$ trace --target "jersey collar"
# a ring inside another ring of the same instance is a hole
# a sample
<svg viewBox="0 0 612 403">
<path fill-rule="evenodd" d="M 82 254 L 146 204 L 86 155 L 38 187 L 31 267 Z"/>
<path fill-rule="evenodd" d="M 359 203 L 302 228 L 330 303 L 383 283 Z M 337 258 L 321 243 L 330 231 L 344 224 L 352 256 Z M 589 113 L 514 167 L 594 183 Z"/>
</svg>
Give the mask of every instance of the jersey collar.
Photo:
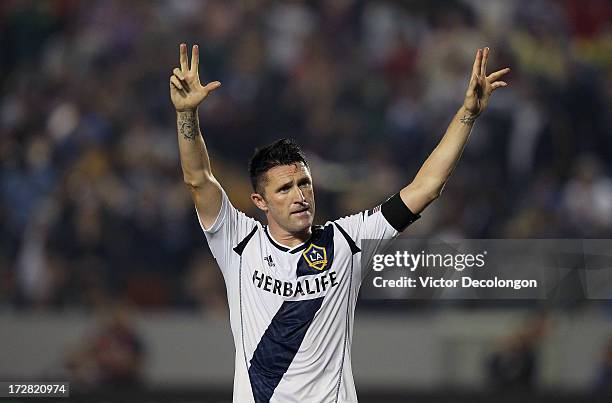
<svg viewBox="0 0 612 403">
<path fill-rule="evenodd" d="M 283 252 L 296 253 L 301 250 L 305 249 L 310 242 L 312 238 L 314 231 L 314 227 L 308 240 L 296 246 L 291 248 L 276 241 L 269 232 L 267 225 L 263 226 L 264 231 L 272 245 Z"/>
</svg>

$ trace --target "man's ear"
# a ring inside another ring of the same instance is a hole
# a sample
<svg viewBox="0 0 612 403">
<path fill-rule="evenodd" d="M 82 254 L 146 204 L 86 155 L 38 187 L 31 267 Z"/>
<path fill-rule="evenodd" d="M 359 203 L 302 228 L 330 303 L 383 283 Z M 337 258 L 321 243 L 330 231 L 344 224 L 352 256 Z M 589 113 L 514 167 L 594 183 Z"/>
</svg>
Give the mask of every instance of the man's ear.
<svg viewBox="0 0 612 403">
<path fill-rule="evenodd" d="M 265 199 L 261 194 L 257 193 L 251 193 L 250 197 L 253 202 L 257 208 L 258 208 L 266 213 L 268 212 L 268 207 L 267 203 Z"/>
</svg>

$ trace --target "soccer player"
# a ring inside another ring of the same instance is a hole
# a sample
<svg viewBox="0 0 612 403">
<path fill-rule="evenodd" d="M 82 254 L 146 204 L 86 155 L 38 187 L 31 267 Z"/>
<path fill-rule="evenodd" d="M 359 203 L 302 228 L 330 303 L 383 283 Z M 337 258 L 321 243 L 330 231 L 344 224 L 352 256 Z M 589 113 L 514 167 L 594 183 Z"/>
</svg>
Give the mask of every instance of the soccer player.
<svg viewBox="0 0 612 403">
<path fill-rule="evenodd" d="M 170 79 L 170 93 L 177 115 L 178 140 L 184 180 L 190 190 L 201 226 L 225 280 L 235 349 L 234 402 L 357 402 L 350 361 L 354 313 L 358 293 L 363 276 L 361 262 L 372 258 L 360 250 L 361 239 L 388 240 L 395 237 L 419 217 L 420 213 L 439 196 L 461 154 L 476 119 L 485 109 L 493 91 L 508 84 L 500 80 L 510 69 L 504 69 L 485 75 L 489 48 L 477 50 L 464 102 L 452 120 L 444 136 L 410 183 L 377 207 L 318 226 L 313 226 L 315 211 L 314 185 L 307 160 L 294 142 L 284 139 L 256 151 L 250 163 L 250 177 L 253 187 L 252 202 L 265 213 L 267 224 L 261 223 L 235 209 L 213 173 L 199 125 L 197 106 L 222 85 L 217 81 L 201 85 L 198 71 L 199 49 L 193 45 L 190 65 L 185 44 L 180 44 L 180 67 L 175 68 Z"/>
</svg>

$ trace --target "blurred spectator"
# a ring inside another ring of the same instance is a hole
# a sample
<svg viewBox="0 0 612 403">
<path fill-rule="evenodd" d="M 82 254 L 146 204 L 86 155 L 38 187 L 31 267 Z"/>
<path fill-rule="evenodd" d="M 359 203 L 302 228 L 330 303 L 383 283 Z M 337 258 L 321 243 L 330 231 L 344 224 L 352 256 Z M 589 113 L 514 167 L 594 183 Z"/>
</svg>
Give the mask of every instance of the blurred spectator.
<svg viewBox="0 0 612 403">
<path fill-rule="evenodd" d="M 576 233 L 584 231 L 584 237 L 604 237 L 610 234 L 608 230 L 612 225 L 612 180 L 604 175 L 601 161 L 594 155 L 586 155 L 577 159 L 574 166 L 573 172 L 564 189 L 564 205 L 568 212 L 567 216 Z"/>
<path fill-rule="evenodd" d="M 492 386 L 497 389 L 517 391 L 525 391 L 533 389 L 536 385 L 538 373 L 538 364 L 537 351 L 540 344 L 550 328 L 550 320 L 546 314 L 538 314 L 532 318 L 518 331 L 502 340 L 499 347 L 491 356 L 487 365 L 489 378 Z"/>
<path fill-rule="evenodd" d="M 116 305 L 102 308 L 100 322 L 97 329 L 85 338 L 81 344 L 67 353 L 66 360 L 66 365 L 71 377 L 77 388 L 129 387 L 138 385 L 142 379 L 142 370 L 146 354 L 143 342 L 131 322 L 127 307 L 118 304 Z"/>
</svg>

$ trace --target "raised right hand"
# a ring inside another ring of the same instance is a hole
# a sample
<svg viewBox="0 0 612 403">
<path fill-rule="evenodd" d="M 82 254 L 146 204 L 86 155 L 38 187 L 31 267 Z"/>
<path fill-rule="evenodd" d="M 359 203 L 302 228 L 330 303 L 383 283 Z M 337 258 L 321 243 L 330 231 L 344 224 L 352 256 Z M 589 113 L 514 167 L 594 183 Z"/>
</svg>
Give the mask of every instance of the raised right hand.
<svg viewBox="0 0 612 403">
<path fill-rule="evenodd" d="M 220 87 L 221 83 L 218 81 L 211 82 L 203 86 L 200 82 L 198 70 L 199 58 L 199 49 L 197 44 L 192 47 L 191 67 L 188 66 L 187 45 L 183 43 L 180 46 L 180 68 L 174 68 L 173 74 L 170 78 L 170 94 L 172 102 L 177 112 L 195 110 L 203 100 L 207 97 L 209 93 Z"/>
</svg>

